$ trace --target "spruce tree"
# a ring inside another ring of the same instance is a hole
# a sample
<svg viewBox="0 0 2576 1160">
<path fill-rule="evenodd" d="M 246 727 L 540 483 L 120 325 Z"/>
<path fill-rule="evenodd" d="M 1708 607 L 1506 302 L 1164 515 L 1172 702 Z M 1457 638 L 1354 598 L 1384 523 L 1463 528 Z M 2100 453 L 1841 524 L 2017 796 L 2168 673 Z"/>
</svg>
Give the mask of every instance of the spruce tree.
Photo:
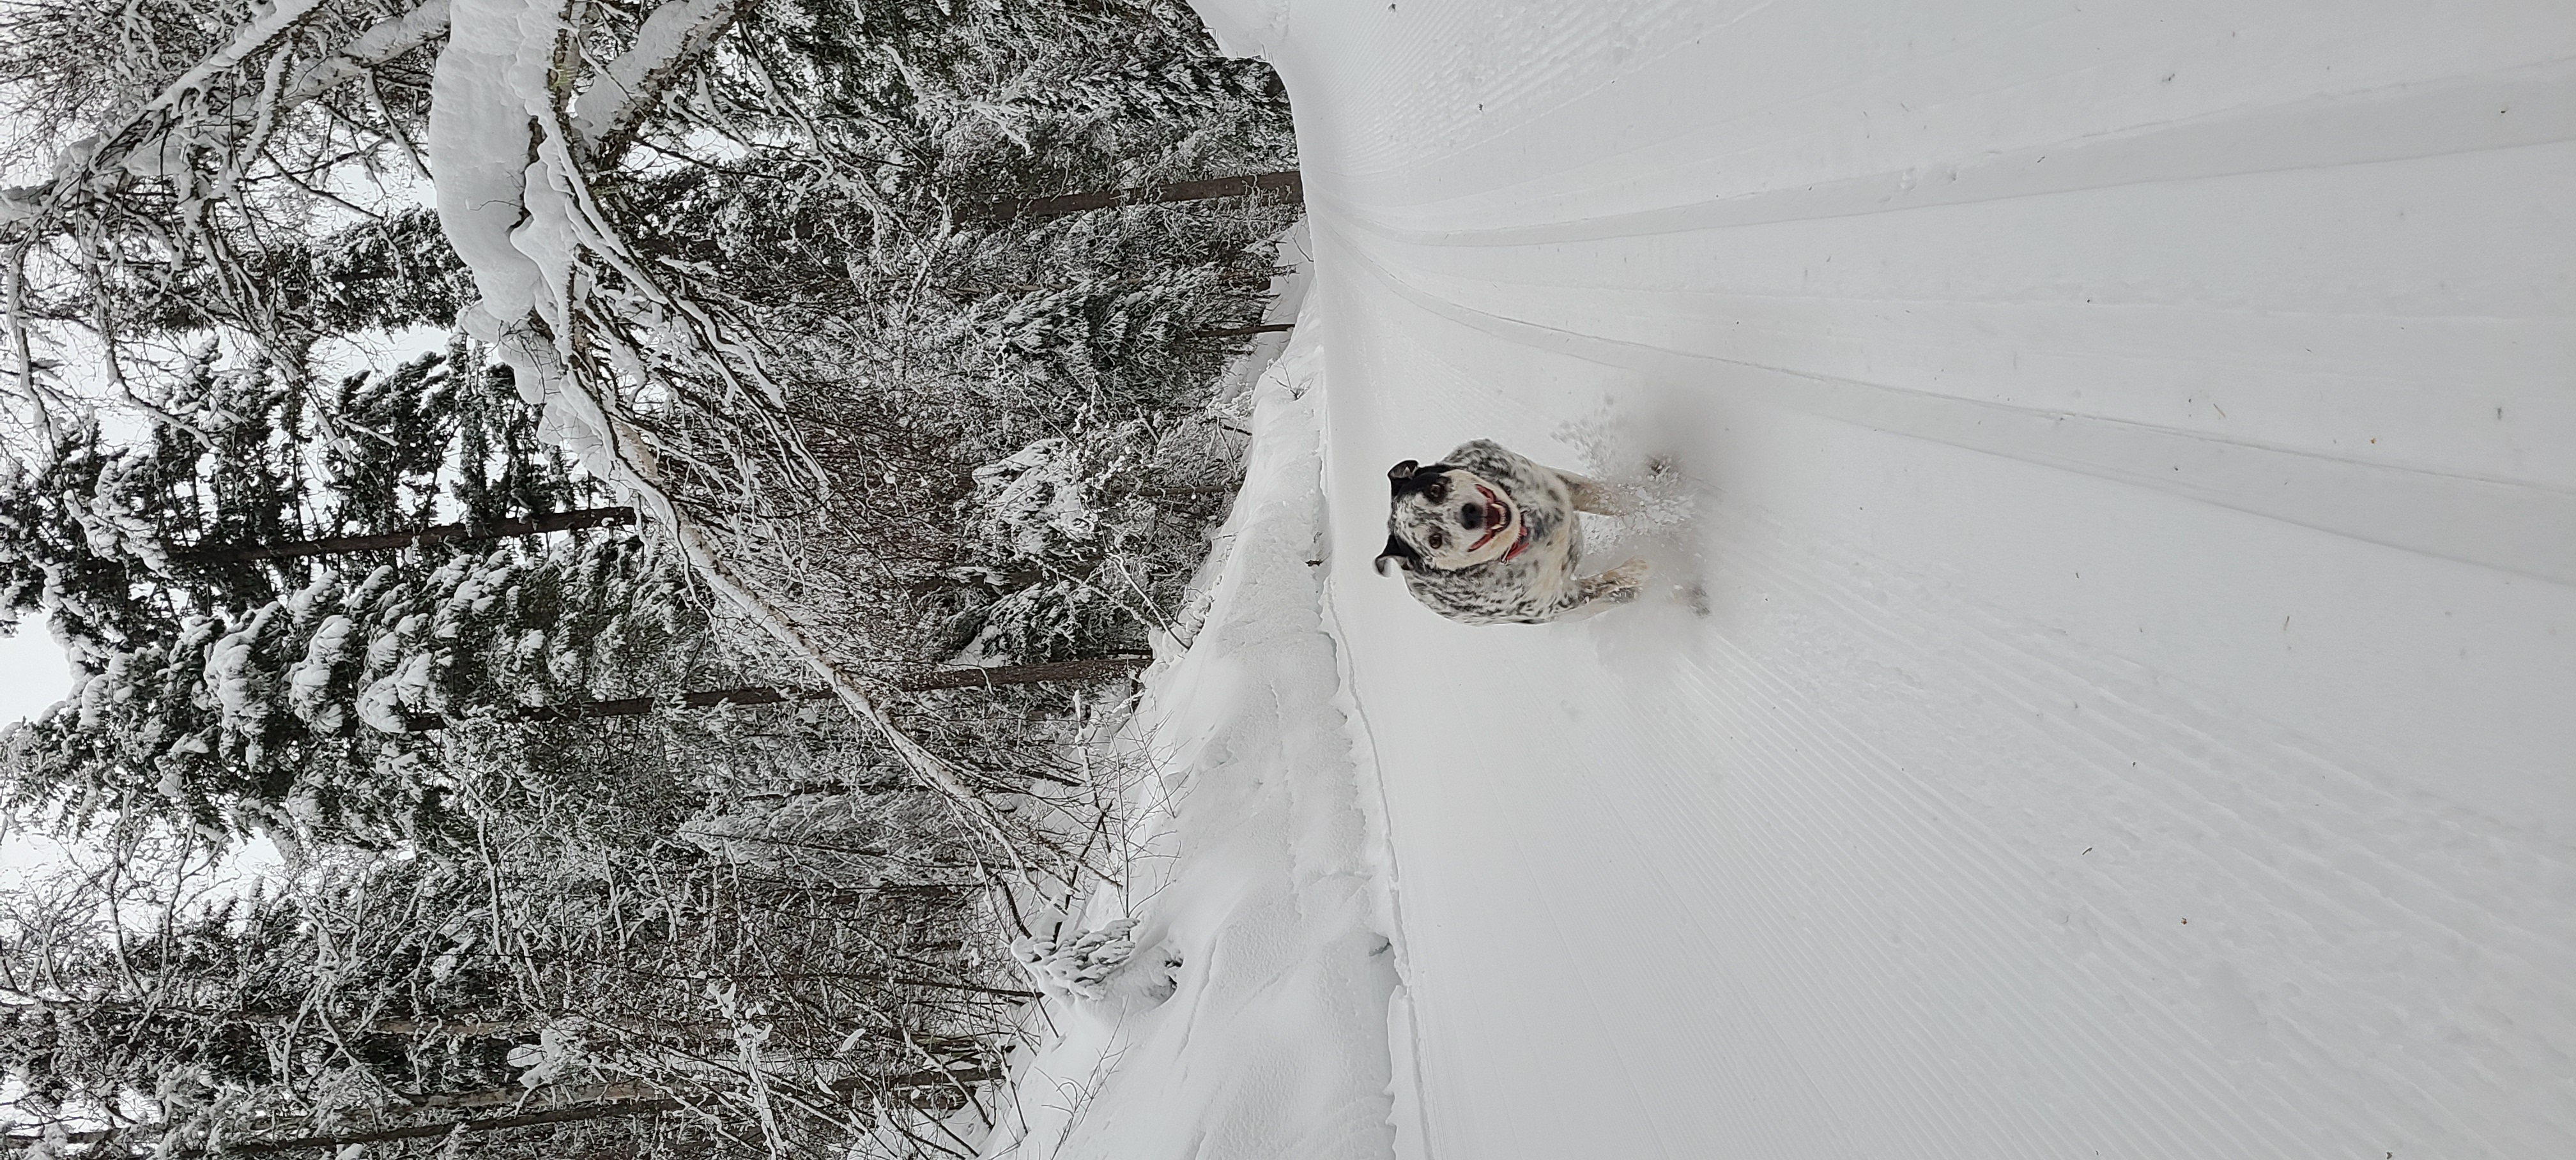
<svg viewBox="0 0 2576 1160">
<path fill-rule="evenodd" d="M 506 717 L 515 707 L 657 693 L 682 685 L 705 655 L 704 628 L 668 555 L 620 529 L 563 533 L 547 540 L 468 542 L 311 558 L 246 560 L 193 552 L 203 544 L 256 544 L 578 501 L 582 485 L 531 437 L 529 409 L 486 375 L 453 376 L 447 358 L 430 355 L 383 375 L 353 374 L 329 397 L 331 436 L 297 392 L 256 366 L 221 372 L 205 357 L 163 396 L 146 444 L 114 449 L 93 425 L 77 428 L 40 467 L 23 469 L 0 492 L 0 570 L 11 614 L 46 613 L 70 647 L 78 684 L 73 700 L 9 735 L 9 791 L 16 806 L 65 811 L 72 822 L 137 812 L 173 816 L 209 834 L 277 833 L 383 842 L 433 840 L 443 826 L 442 745 L 408 728 L 416 716 Z"/>
</svg>

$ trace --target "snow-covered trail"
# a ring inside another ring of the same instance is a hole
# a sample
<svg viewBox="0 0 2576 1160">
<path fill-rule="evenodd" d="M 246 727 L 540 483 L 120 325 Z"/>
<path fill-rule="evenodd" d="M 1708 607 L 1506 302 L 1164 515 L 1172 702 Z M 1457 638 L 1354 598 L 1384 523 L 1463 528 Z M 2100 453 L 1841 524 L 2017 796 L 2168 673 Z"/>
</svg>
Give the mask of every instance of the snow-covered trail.
<svg viewBox="0 0 2576 1160">
<path fill-rule="evenodd" d="M 2576 1155 L 2576 208 L 2576 26 L 2562 0 L 2181 5 L 2147 0 L 1566 3 L 1561 0 L 1198 0 L 1228 47 L 1274 60 L 1297 103 L 1328 345 L 1329 597 L 1384 793 L 1400 916 L 1399 1145 L 1430 1157 L 2547 1157 Z M 1574 467 L 1588 448 L 1675 452 L 1697 485 L 1693 522 L 1655 547 L 1665 591 L 1591 622 L 1468 629 L 1432 617 L 1368 567 L 1383 534 L 1384 468 L 1479 435 Z"/>
</svg>

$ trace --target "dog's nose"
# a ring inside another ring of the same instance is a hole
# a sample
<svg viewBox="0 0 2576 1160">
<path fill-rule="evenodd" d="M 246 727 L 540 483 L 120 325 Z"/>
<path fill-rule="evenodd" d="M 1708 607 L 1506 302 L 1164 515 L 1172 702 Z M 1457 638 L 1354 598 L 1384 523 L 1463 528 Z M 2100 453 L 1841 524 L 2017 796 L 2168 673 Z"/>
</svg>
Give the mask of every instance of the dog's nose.
<svg viewBox="0 0 2576 1160">
<path fill-rule="evenodd" d="M 1482 526 L 1487 514 L 1486 508 L 1481 504 L 1469 503 L 1462 506 L 1459 517 L 1461 525 L 1468 530 L 1474 530 Z"/>
</svg>

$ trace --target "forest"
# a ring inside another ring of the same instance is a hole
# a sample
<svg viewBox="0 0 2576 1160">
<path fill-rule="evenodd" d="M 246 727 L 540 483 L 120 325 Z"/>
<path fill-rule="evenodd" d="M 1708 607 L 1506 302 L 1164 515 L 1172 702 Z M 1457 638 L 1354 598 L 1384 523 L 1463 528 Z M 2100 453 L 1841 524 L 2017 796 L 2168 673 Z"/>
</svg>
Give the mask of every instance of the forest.
<svg viewBox="0 0 2576 1160">
<path fill-rule="evenodd" d="M 0 736 L 0 803 L 12 828 L 73 851 L 54 869 L 0 884 L 0 1141 L 25 1155 L 972 1156 L 1009 1054 L 1044 1027 L 1024 950 L 1049 906 L 1119 867 L 1117 802 L 1146 759 L 1111 742 L 1150 650 L 1191 636 L 1189 584 L 1239 478 L 1245 414 L 1225 372 L 1265 324 L 1280 236 L 1300 213 L 1290 109 L 1267 64 L 1225 58 L 1180 0 L 0 0 L 0 631 L 50 631 L 77 673 L 71 698 Z M 251 846 L 282 852 L 274 870 L 239 869 Z"/>
</svg>

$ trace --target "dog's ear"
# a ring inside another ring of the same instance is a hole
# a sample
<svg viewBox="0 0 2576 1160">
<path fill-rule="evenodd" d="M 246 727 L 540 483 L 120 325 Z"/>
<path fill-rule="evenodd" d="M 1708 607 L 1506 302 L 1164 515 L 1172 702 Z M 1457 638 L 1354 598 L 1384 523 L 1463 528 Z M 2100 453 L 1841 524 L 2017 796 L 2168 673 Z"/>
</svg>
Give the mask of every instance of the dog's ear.
<svg viewBox="0 0 2576 1160">
<path fill-rule="evenodd" d="M 1404 481 L 1410 479 L 1416 472 L 1419 466 L 1418 461 L 1409 459 L 1397 464 L 1389 470 L 1388 477 L 1391 482 L 1399 485 Z"/>
<path fill-rule="evenodd" d="M 1374 567 L 1380 575 L 1386 575 L 1386 566 L 1392 559 L 1399 567 L 1410 570 L 1418 559 L 1416 551 L 1399 537 L 1391 533 L 1384 550 L 1374 561 Z"/>
</svg>

